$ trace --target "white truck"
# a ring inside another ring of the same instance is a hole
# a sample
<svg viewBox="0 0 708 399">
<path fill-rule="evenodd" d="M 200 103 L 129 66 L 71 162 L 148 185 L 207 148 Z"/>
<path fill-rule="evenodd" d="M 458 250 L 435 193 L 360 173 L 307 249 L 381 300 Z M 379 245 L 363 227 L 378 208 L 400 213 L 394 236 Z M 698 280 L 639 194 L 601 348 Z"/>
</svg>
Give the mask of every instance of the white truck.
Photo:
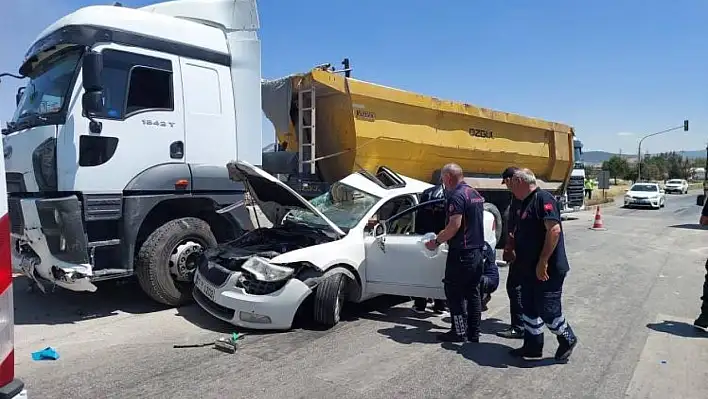
<svg viewBox="0 0 708 399">
<path fill-rule="evenodd" d="M 564 193 L 564 197 L 561 202 L 564 204 L 563 211 L 568 212 L 583 210 L 585 209 L 584 203 L 585 195 L 584 191 L 585 171 L 585 166 L 582 160 L 582 151 L 583 143 L 578 139 L 573 139 L 573 145 L 574 149 L 573 156 L 573 168 L 566 189 Z"/>
<path fill-rule="evenodd" d="M 226 212 L 218 212 L 244 198 L 244 185 L 229 179 L 226 164 L 234 158 L 261 166 L 261 62 L 258 12 L 255 0 L 180 0 L 135 9 L 118 6 L 89 6 L 65 16 L 46 28 L 31 45 L 18 71 L 29 80 L 18 101 L 16 112 L 3 131 L 4 154 L 11 221 L 13 266 L 34 280 L 41 289 L 54 284 L 73 291 L 95 291 L 95 282 L 136 275 L 143 289 L 156 301 L 175 306 L 190 300 L 194 262 L 202 248 L 239 237 L 249 219 L 239 208 Z"/>
</svg>

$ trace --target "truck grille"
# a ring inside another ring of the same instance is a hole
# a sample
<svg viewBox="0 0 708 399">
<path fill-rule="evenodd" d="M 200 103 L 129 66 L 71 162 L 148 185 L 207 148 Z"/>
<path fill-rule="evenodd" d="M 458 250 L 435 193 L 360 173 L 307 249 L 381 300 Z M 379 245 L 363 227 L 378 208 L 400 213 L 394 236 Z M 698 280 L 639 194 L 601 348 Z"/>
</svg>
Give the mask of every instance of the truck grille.
<svg viewBox="0 0 708 399">
<path fill-rule="evenodd" d="M 584 178 L 581 176 L 571 176 L 568 185 L 566 192 L 568 200 L 568 205 L 572 207 L 579 206 L 583 205 L 584 199 Z"/>
</svg>

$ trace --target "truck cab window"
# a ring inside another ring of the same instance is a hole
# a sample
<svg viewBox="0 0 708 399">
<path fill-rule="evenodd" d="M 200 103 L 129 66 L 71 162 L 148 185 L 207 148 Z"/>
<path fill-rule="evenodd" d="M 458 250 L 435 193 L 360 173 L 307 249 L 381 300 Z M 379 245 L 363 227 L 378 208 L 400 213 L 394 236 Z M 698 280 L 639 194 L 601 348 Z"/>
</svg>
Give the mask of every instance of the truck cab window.
<svg viewBox="0 0 708 399">
<path fill-rule="evenodd" d="M 131 72 L 126 109 L 126 114 L 129 115 L 142 110 L 173 110 L 172 81 L 172 73 L 167 71 L 137 66 Z"/>
<path fill-rule="evenodd" d="M 170 111 L 174 109 L 172 69 L 171 61 L 163 59 L 115 50 L 104 50 L 104 64 L 102 74 L 102 80 L 104 87 L 104 110 L 96 116 L 109 119 L 125 119 L 136 113 L 147 110 L 155 110 Z"/>
</svg>

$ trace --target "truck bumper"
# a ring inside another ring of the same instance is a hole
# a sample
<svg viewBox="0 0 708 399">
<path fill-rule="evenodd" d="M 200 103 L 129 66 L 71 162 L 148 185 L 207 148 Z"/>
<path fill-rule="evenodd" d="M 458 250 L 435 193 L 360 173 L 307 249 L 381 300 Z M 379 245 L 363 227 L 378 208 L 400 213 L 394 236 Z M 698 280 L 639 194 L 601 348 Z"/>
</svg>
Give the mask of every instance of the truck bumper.
<svg viewBox="0 0 708 399">
<path fill-rule="evenodd" d="M 24 388 L 24 384 L 20 379 L 15 379 L 9 383 L 4 386 L 0 387 L 0 399 L 27 399 L 28 397 L 27 392 Z"/>
<path fill-rule="evenodd" d="M 81 205 L 76 195 L 57 198 L 10 198 L 9 205 L 12 239 L 12 257 L 13 269 L 34 280 L 43 291 L 45 281 L 73 291 L 96 291 L 96 286 L 90 281 L 93 274 L 88 248 L 88 244 L 82 221 Z"/>
</svg>

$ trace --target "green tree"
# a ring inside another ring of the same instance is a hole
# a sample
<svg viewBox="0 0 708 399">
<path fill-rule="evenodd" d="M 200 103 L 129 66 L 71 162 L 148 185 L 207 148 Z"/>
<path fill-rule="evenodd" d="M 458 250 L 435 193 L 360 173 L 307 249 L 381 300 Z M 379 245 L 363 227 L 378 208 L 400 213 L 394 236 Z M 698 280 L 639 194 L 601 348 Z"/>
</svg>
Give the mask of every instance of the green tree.
<svg viewBox="0 0 708 399">
<path fill-rule="evenodd" d="M 617 178 L 625 178 L 629 170 L 629 165 L 626 159 L 616 155 L 614 155 L 607 160 L 603 162 L 602 167 L 603 170 L 608 170 L 611 177 L 615 180 L 614 184 L 617 185 Z"/>
</svg>

